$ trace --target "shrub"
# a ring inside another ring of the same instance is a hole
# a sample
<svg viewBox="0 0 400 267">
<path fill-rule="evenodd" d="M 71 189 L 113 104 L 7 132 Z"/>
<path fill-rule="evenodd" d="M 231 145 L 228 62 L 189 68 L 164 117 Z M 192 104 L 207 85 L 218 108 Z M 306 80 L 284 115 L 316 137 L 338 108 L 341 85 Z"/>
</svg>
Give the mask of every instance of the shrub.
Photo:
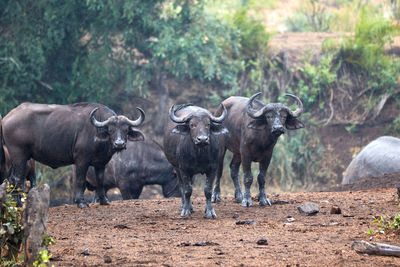
<svg viewBox="0 0 400 267">
<path fill-rule="evenodd" d="M 7 182 L 6 196 L 1 204 L 0 209 L 1 209 L 0 214 L 1 225 L 0 226 L 0 257 L 1 255 L 0 263 L 5 265 L 6 263 L 10 264 L 17 261 L 17 258 L 24 235 L 24 229 L 22 219 L 22 207 L 18 207 L 17 203 L 14 199 L 14 195 L 21 195 L 23 202 L 26 198 L 26 195 Z"/>
</svg>

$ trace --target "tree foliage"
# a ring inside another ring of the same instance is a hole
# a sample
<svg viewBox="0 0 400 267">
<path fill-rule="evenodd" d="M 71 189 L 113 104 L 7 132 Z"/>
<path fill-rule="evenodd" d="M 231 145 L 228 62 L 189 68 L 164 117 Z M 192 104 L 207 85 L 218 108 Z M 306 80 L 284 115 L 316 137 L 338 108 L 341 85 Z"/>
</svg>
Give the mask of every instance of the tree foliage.
<svg viewBox="0 0 400 267">
<path fill-rule="evenodd" d="M 126 99 L 120 99 L 135 93 L 143 95 L 153 85 L 161 71 L 174 78 L 183 79 L 196 79 L 202 81 L 218 81 L 228 86 L 234 84 L 238 68 L 232 60 L 231 53 L 236 53 L 238 44 L 235 32 L 230 26 L 205 14 L 202 2 L 186 0 L 114 1 L 96 0 L 59 2 L 54 0 L 24 1 L 1 1 L 0 12 L 0 112 L 4 114 L 22 101 L 28 101 L 63 104 L 80 101 L 96 101 L 115 107 Z"/>
</svg>

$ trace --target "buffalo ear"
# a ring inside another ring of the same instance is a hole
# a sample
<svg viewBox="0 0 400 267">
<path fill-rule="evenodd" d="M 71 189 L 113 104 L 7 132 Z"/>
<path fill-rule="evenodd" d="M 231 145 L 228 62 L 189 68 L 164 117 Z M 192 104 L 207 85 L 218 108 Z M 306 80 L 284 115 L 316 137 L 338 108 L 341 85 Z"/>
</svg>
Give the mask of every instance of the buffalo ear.
<svg viewBox="0 0 400 267">
<path fill-rule="evenodd" d="M 184 124 L 179 124 L 177 125 L 173 128 L 171 132 L 175 134 L 188 135 L 190 134 L 190 129 L 188 125 Z"/>
<path fill-rule="evenodd" d="M 286 121 L 285 124 L 286 129 L 291 130 L 296 130 L 305 127 L 303 123 L 299 120 L 296 118 L 289 116 Z"/>
<path fill-rule="evenodd" d="M 264 119 L 255 119 L 257 120 L 253 120 L 247 125 L 247 129 L 248 128 L 256 130 L 262 130 L 266 129 L 267 123 Z"/>
<path fill-rule="evenodd" d="M 229 134 L 229 132 L 227 128 L 223 125 L 218 123 L 219 124 L 215 123 L 211 123 L 210 130 L 211 130 L 211 134 L 215 135 L 228 134 Z"/>
<path fill-rule="evenodd" d="M 139 130 L 135 129 L 131 127 L 130 126 L 128 133 L 128 140 L 131 141 L 144 141 L 145 139 L 145 137 L 143 133 Z"/>
</svg>

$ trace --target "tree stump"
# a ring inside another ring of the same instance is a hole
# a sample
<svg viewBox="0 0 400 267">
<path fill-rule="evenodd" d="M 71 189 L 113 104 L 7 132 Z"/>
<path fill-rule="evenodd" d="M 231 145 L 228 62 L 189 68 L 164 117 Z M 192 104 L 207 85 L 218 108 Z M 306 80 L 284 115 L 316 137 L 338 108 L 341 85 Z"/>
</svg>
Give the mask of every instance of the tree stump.
<svg viewBox="0 0 400 267">
<path fill-rule="evenodd" d="M 32 266 L 36 260 L 39 252 L 47 248 L 43 243 L 43 236 L 46 235 L 46 227 L 48 216 L 49 207 L 50 199 L 50 187 L 46 184 L 39 187 L 31 189 L 28 194 L 26 202 L 26 206 L 24 212 L 24 226 L 25 248 L 25 262 L 26 266 Z"/>
</svg>

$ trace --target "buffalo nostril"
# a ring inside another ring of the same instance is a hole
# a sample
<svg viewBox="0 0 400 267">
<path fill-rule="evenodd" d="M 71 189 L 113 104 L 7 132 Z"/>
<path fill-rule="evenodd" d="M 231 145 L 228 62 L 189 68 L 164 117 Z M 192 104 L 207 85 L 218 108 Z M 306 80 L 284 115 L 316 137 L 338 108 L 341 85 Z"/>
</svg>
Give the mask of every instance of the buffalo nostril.
<svg viewBox="0 0 400 267">
<path fill-rule="evenodd" d="M 273 133 L 284 133 L 285 131 L 284 127 L 273 127 L 272 130 Z"/>
<path fill-rule="evenodd" d="M 125 146 L 125 142 L 121 140 L 118 140 L 114 142 L 114 145 L 117 147 L 121 147 Z"/>
<path fill-rule="evenodd" d="M 207 136 L 200 136 L 196 137 L 197 144 L 204 144 L 208 143 L 209 139 L 209 137 Z"/>
</svg>

